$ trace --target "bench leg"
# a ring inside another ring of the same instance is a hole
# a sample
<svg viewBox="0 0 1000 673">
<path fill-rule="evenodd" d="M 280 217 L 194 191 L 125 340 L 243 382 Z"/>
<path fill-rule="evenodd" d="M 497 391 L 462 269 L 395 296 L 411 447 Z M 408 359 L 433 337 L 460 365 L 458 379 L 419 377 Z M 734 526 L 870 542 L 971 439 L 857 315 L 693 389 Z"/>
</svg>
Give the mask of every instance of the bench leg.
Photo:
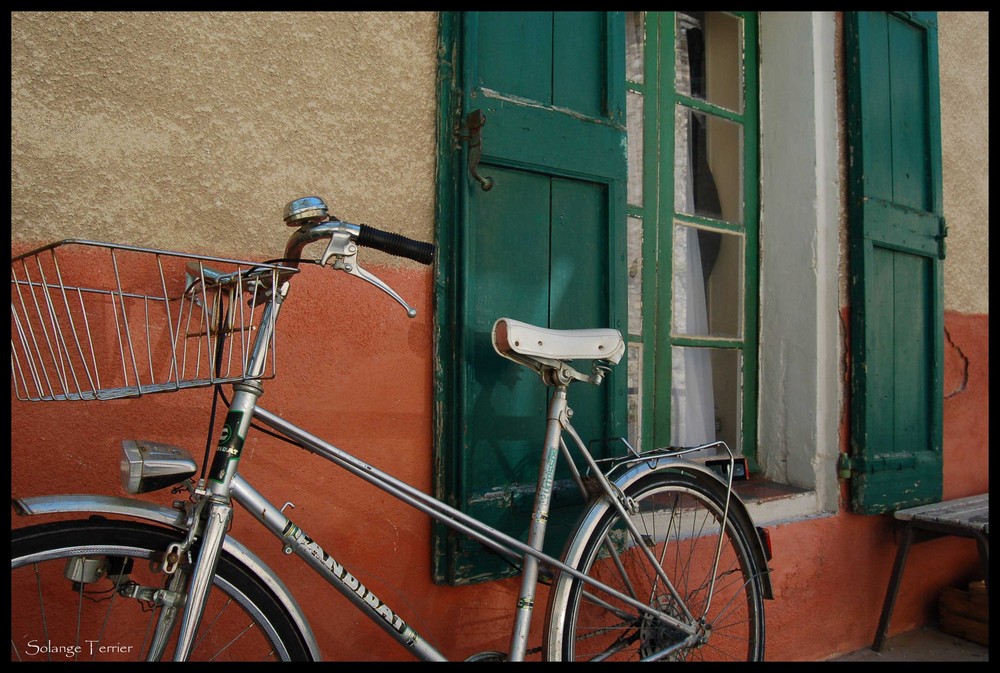
<svg viewBox="0 0 1000 673">
<path fill-rule="evenodd" d="M 883 604 L 882 610 L 872 649 L 877 652 L 881 652 L 888 634 L 891 617 L 893 611 L 907 558 L 913 537 L 913 532 L 911 526 L 907 525 L 903 527 L 902 538 L 899 544 L 892 573 Z"/>
<path fill-rule="evenodd" d="M 988 541 L 988 537 L 979 534 L 976 539 L 979 552 L 982 574 L 983 572 L 984 583 L 987 593 L 987 597 L 988 599 L 989 583 L 989 567 L 988 550 L 989 546 Z"/>
</svg>

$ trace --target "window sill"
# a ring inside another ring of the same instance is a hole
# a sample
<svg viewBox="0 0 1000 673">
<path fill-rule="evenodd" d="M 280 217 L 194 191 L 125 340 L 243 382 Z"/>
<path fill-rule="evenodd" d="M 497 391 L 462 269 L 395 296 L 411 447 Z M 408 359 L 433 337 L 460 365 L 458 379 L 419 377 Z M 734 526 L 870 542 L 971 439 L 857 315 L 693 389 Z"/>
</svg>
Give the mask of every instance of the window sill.
<svg viewBox="0 0 1000 673">
<path fill-rule="evenodd" d="M 752 475 L 749 480 L 734 483 L 734 490 L 747 507 L 756 524 L 760 526 L 766 526 L 801 519 L 830 515 L 836 513 L 824 511 L 816 491 L 757 477 Z"/>
<path fill-rule="evenodd" d="M 809 489 L 786 484 L 751 475 L 749 480 L 734 482 L 733 488 L 745 503 L 776 500 L 791 497 L 810 492 Z"/>
</svg>

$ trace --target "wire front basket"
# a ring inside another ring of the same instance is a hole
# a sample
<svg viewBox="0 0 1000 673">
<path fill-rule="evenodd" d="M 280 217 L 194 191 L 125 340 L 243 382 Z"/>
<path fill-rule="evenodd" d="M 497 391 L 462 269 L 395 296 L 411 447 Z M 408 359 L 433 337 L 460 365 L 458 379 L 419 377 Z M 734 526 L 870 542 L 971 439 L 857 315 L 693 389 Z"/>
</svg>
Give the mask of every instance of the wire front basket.
<svg viewBox="0 0 1000 673">
<path fill-rule="evenodd" d="M 108 400 L 275 376 L 274 311 L 265 309 L 276 301 L 278 286 L 295 268 L 80 240 L 66 240 L 14 257 L 11 266 L 11 357 L 13 394 L 20 400 Z M 265 340 L 263 356 L 251 372 L 250 360 L 258 334 Z"/>
</svg>

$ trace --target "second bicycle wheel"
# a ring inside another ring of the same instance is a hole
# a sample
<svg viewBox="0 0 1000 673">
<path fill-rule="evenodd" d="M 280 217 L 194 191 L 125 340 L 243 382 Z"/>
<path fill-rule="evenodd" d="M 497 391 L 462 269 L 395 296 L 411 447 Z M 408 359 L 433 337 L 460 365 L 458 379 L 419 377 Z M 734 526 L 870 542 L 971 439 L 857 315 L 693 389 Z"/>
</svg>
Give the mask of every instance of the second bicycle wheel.
<svg viewBox="0 0 1000 673">
<path fill-rule="evenodd" d="M 696 644 L 673 649 L 687 634 L 565 574 L 553 587 L 548 645 L 550 657 L 571 661 L 578 660 L 630 661 L 652 658 L 677 661 L 760 661 L 764 655 L 764 621 L 762 577 L 751 549 L 753 533 L 730 516 L 728 525 L 722 526 L 726 487 L 680 472 L 658 472 L 640 479 L 624 494 L 636 504 L 630 518 L 641 538 L 636 541 L 615 508 L 608 508 L 589 532 L 575 568 L 616 590 L 679 619 L 687 619 L 679 597 L 691 615 L 701 637 Z M 641 546 L 646 545 L 678 593 L 670 592 Z"/>
<path fill-rule="evenodd" d="M 145 524 L 96 517 L 86 520 L 59 522 L 12 530 L 11 560 L 11 629 L 12 661 L 142 661 L 148 657 L 153 631 L 165 604 L 182 602 L 181 595 L 168 585 L 172 577 L 162 572 L 161 559 L 168 545 L 181 539 L 179 532 Z M 272 593 L 238 560 L 223 553 L 190 659 L 218 661 L 305 660 L 309 655 L 298 627 Z M 156 658 L 170 660 L 180 620 L 173 624 L 171 639 Z"/>
</svg>

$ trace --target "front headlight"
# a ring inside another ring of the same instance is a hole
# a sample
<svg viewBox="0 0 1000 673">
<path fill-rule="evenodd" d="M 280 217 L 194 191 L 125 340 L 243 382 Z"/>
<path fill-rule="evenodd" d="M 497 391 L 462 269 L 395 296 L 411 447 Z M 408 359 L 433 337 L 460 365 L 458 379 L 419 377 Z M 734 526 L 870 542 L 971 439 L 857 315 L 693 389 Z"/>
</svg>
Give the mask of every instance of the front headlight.
<svg viewBox="0 0 1000 673">
<path fill-rule="evenodd" d="M 122 445 L 123 456 L 120 465 L 120 475 L 122 484 L 126 491 L 133 494 L 145 493 L 167 487 L 180 482 L 194 475 L 197 470 L 197 465 L 189 452 L 180 447 L 142 440 L 123 440 Z"/>
</svg>

